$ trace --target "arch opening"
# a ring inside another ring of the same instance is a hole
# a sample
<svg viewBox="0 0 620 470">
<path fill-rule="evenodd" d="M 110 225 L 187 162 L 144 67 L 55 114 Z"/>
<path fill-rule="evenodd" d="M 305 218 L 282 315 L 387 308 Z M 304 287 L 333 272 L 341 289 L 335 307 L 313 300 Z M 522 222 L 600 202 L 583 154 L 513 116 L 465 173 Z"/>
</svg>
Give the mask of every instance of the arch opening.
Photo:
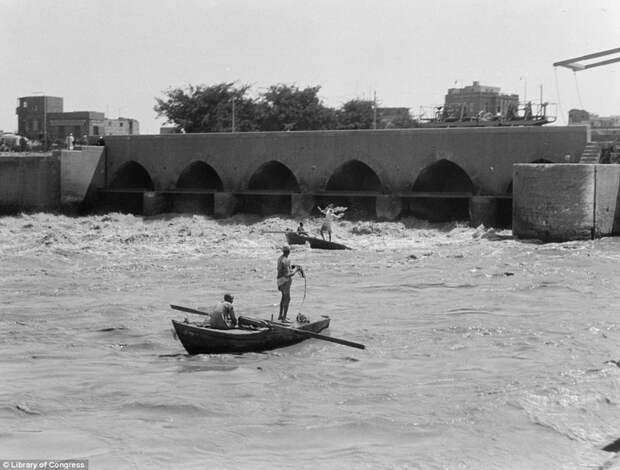
<svg viewBox="0 0 620 470">
<path fill-rule="evenodd" d="M 113 211 L 125 213 L 139 214 L 143 214 L 143 200 L 145 191 L 151 191 L 155 188 L 151 178 L 145 167 L 134 161 L 130 161 L 122 165 L 116 172 L 110 182 L 108 187 L 112 190 L 104 195 L 101 206 L 106 211 Z"/>
<path fill-rule="evenodd" d="M 330 203 L 348 208 L 345 214 L 345 218 L 350 219 L 356 219 L 374 217 L 376 213 L 376 193 L 383 191 L 383 186 L 376 172 L 368 165 L 358 160 L 352 160 L 345 163 L 336 169 L 328 180 L 325 187 L 325 191 L 360 192 L 369 192 L 369 196 L 359 195 L 327 196 L 317 197 L 317 206 L 322 207 Z M 317 209 L 314 215 L 320 215 Z"/>
<path fill-rule="evenodd" d="M 205 214 L 213 215 L 214 196 L 210 191 L 223 191 L 223 185 L 222 181 L 215 169 L 203 161 L 195 161 L 185 168 L 178 177 L 176 188 L 182 192 L 176 193 L 171 197 L 171 211 L 180 213 Z M 209 191 L 203 193 L 200 191 Z"/>
<path fill-rule="evenodd" d="M 210 189 L 219 191 L 223 191 L 223 184 L 221 179 L 215 169 L 206 163 L 201 161 L 197 161 L 190 164 L 180 175 L 177 181 L 177 189 Z"/>
<path fill-rule="evenodd" d="M 112 179 L 109 187 L 113 189 L 141 189 L 149 191 L 153 190 L 154 186 L 149 174 L 143 166 L 136 162 L 131 161 L 124 164 L 119 168 Z"/>
<path fill-rule="evenodd" d="M 432 164 L 421 171 L 412 187 L 412 192 L 433 193 L 447 193 L 445 198 L 438 194 L 434 197 L 411 198 L 407 200 L 404 209 L 408 215 L 434 222 L 444 222 L 456 220 L 469 220 L 469 196 L 475 194 L 476 190 L 475 186 L 465 171 L 458 165 L 450 161 L 443 159 Z"/>
<path fill-rule="evenodd" d="M 506 228 L 512 226 L 512 197 L 507 197 L 498 199 L 497 204 L 497 221 L 498 227 L 502 228 Z M 512 179 L 506 188 L 505 195 L 512 195 L 513 191 L 513 182 Z"/>
<path fill-rule="evenodd" d="M 371 191 L 378 192 L 382 191 L 382 185 L 378 176 L 368 165 L 358 160 L 352 160 L 344 164 L 337 168 L 329 179 L 325 188 L 328 191 Z"/>
<path fill-rule="evenodd" d="M 291 170 L 285 165 L 280 162 L 274 160 L 261 165 L 250 178 L 247 187 L 249 191 L 271 191 L 300 192 L 300 187 L 297 179 Z M 284 214 L 288 215 L 291 211 L 291 196 L 288 194 L 256 194 L 243 197 L 243 211 L 263 215 Z"/>
</svg>

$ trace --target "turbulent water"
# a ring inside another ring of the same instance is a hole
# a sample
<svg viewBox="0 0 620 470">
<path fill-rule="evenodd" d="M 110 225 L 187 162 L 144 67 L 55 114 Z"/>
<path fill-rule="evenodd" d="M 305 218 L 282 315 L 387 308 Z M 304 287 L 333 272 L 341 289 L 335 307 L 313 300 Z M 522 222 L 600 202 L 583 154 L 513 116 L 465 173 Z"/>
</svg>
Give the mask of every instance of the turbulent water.
<svg viewBox="0 0 620 470">
<path fill-rule="evenodd" d="M 183 319 L 185 314 L 169 309 L 169 303 L 207 308 L 229 291 L 235 294 L 236 313 L 267 318 L 278 309 L 274 270 L 284 235 L 270 232 L 295 227 L 294 219 L 236 217 L 219 222 L 203 216 L 138 217 L 116 214 L 74 218 L 45 214 L 0 217 L 0 458 L 87 458 L 92 469 L 168 468 L 173 469 L 559 469 L 620 467 L 615 455 L 601 449 L 620 437 L 620 319 L 616 305 L 620 286 L 620 239 L 550 244 L 513 240 L 509 234 L 455 225 L 436 226 L 413 220 L 398 223 L 338 222 L 334 238 L 352 247 L 351 251 L 329 252 L 294 245 L 290 259 L 306 268 L 307 286 L 299 277 L 293 282 L 291 313 L 302 312 L 311 317 L 331 315 L 330 335 L 366 344 L 364 351 L 314 339 L 269 353 L 188 356 L 171 331 L 171 318 Z M 308 219 L 305 225 L 315 230 L 320 221 Z"/>
</svg>

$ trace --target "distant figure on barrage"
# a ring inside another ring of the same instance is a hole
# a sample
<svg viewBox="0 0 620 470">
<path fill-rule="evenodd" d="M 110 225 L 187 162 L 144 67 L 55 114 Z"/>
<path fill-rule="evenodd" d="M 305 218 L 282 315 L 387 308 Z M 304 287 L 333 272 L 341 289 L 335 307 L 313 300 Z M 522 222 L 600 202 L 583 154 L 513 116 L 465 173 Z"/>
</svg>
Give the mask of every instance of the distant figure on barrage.
<svg viewBox="0 0 620 470">
<path fill-rule="evenodd" d="M 66 145 L 68 150 L 73 150 L 74 146 L 74 141 L 75 141 L 72 133 L 68 133 L 70 134 L 66 137 Z"/>
<path fill-rule="evenodd" d="M 342 218 L 344 216 L 344 212 L 347 208 L 340 207 L 334 208 L 333 204 L 329 204 L 324 210 L 317 206 L 320 212 L 326 216 L 321 227 L 320 232 L 324 241 L 325 239 L 324 233 L 326 230 L 329 236 L 329 240 L 331 243 L 332 227 L 332 223 L 334 220 Z"/>
</svg>

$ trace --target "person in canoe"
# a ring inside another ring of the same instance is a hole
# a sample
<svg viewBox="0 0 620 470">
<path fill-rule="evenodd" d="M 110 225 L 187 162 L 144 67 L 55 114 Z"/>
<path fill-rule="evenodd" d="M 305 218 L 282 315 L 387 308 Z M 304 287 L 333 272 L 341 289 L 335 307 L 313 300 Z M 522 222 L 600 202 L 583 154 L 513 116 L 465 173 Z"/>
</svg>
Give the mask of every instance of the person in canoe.
<svg viewBox="0 0 620 470">
<path fill-rule="evenodd" d="M 224 295 L 224 300 L 216 306 L 211 314 L 206 326 L 215 329 L 231 329 L 237 327 L 237 320 L 232 303 L 234 298 L 231 294 L 228 293 Z"/>
<path fill-rule="evenodd" d="M 305 230 L 303 223 L 304 222 L 299 222 L 299 226 L 297 228 L 297 233 L 298 235 L 308 237 L 309 235 Z"/>
<path fill-rule="evenodd" d="M 321 209 L 321 208 L 317 206 L 319 210 L 325 217 L 322 225 L 320 230 L 321 236 L 325 241 L 324 232 L 328 232 L 329 240 L 331 243 L 332 227 L 332 223 L 334 220 L 342 218 L 344 215 L 343 209 L 339 208 L 342 211 L 338 211 L 334 208 L 333 204 L 329 204 L 325 209 Z"/>
<path fill-rule="evenodd" d="M 277 265 L 277 286 L 281 293 L 281 297 L 278 320 L 286 323 L 290 323 L 286 318 L 290 302 L 290 291 L 292 283 L 292 277 L 298 272 L 303 273 L 301 266 L 292 266 L 288 257 L 290 253 L 290 248 L 287 244 L 282 247 L 282 255 L 278 258 Z"/>
</svg>

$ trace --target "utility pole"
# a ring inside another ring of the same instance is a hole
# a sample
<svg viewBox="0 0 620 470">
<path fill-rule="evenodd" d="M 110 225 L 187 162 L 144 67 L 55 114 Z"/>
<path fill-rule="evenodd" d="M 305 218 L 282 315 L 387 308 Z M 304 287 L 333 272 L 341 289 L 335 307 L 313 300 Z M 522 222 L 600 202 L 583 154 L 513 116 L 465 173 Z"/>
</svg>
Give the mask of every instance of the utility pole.
<svg viewBox="0 0 620 470">
<path fill-rule="evenodd" d="M 373 129 L 377 130 L 377 108 L 376 91 L 374 91 L 373 100 Z"/>
<path fill-rule="evenodd" d="M 47 106 L 47 102 L 45 94 L 43 96 L 43 132 L 44 136 L 43 141 L 43 151 L 47 151 Z"/>
<path fill-rule="evenodd" d="M 235 133 L 235 98 L 233 95 L 232 100 L 232 128 L 231 132 Z"/>
</svg>

